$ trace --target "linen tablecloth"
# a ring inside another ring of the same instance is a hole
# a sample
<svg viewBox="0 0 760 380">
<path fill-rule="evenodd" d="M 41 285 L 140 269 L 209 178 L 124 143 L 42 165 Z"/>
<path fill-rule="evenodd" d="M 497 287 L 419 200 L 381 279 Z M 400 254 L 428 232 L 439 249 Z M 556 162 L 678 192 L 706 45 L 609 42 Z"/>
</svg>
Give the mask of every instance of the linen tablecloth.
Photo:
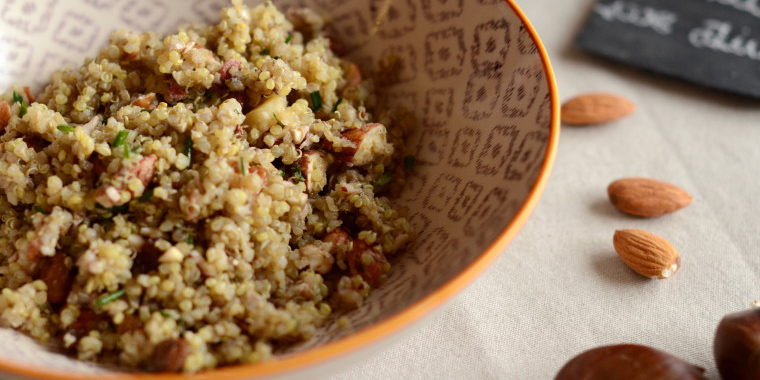
<svg viewBox="0 0 760 380">
<path fill-rule="evenodd" d="M 719 379 L 711 352 L 714 333 L 722 315 L 749 308 L 752 301 L 760 298 L 760 242 L 758 185 L 760 181 L 760 102 L 687 84 L 588 56 L 573 48 L 573 41 L 591 11 L 592 0 L 527 0 L 518 2 L 538 32 L 552 60 L 562 101 L 585 92 L 605 91 L 622 95 L 634 101 L 638 111 L 627 119 L 607 125 L 582 128 L 563 126 L 552 176 L 536 210 L 517 237 L 496 262 L 467 289 L 388 348 L 336 373 L 331 379 L 385 380 L 390 379 L 552 379 L 565 362 L 580 352 L 601 345 L 621 343 L 645 344 L 664 350 L 707 369 L 708 379 Z M 654 219 L 631 218 L 615 209 L 607 199 L 606 186 L 615 179 L 632 176 L 650 177 L 673 183 L 689 191 L 695 200 L 689 207 L 670 215 Z M 668 280 L 649 280 L 631 271 L 617 256 L 611 241 L 615 229 L 640 228 L 668 239 L 681 253 L 682 265 L 678 273 Z"/>
</svg>

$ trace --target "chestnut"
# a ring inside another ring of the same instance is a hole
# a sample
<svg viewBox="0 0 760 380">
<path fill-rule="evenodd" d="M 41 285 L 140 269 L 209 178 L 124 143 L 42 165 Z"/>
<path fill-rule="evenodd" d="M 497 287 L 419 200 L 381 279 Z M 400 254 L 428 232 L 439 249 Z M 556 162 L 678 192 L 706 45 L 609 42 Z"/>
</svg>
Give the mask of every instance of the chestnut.
<svg viewBox="0 0 760 380">
<path fill-rule="evenodd" d="M 713 351 L 718 370 L 723 380 L 755 380 L 760 379 L 760 307 L 731 314 L 724 316 L 717 328 L 713 344 Z"/>
<path fill-rule="evenodd" d="M 594 348 L 584 352 L 571 359 L 556 375 L 555 380 L 695 380 L 704 380 L 704 369 L 690 364 L 677 357 L 662 351 L 647 346 L 631 344 L 620 344 Z"/>
</svg>

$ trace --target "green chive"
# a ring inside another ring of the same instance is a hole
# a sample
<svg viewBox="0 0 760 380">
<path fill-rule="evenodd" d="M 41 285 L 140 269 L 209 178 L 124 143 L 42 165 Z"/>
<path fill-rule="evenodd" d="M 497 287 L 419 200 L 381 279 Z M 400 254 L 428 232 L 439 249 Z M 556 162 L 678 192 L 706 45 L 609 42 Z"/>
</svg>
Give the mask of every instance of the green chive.
<svg viewBox="0 0 760 380">
<path fill-rule="evenodd" d="M 158 311 L 163 317 L 168 318 L 173 318 L 172 314 L 167 310 L 163 309 L 162 309 Z"/>
<path fill-rule="evenodd" d="M 269 55 L 270 53 L 270 49 L 266 48 L 259 52 L 259 55 L 264 56 Z"/>
<path fill-rule="evenodd" d="M 22 118 L 27 112 L 27 106 L 24 102 L 20 103 L 19 114 L 18 113 L 19 118 Z"/>
<path fill-rule="evenodd" d="M 188 236 L 190 237 L 187 237 L 185 241 L 186 241 L 187 244 L 194 245 L 194 240 L 192 236 Z"/>
<path fill-rule="evenodd" d="M 74 127 L 73 127 L 69 125 L 62 124 L 57 126 L 57 129 L 65 133 L 70 133 L 74 132 Z"/>
<path fill-rule="evenodd" d="M 151 109 L 142 109 L 141 112 L 146 112 L 150 114 L 153 110 Z"/>
<path fill-rule="evenodd" d="M 36 205 L 35 204 L 32 208 L 33 211 L 36 212 L 44 214 L 48 214 L 45 210 L 40 207 Z"/>
<path fill-rule="evenodd" d="M 97 208 L 106 210 L 112 213 L 120 213 L 127 212 L 129 208 L 127 204 L 107 208 L 103 206 L 96 202 L 95 207 Z"/>
<path fill-rule="evenodd" d="M 100 298 L 96 301 L 96 305 L 97 307 L 101 307 L 121 297 L 125 294 L 125 290 L 121 289 L 109 295 Z"/>
<path fill-rule="evenodd" d="M 375 187 L 383 187 L 387 185 L 391 182 L 392 178 L 392 176 L 390 172 L 386 172 L 372 185 Z"/>
<path fill-rule="evenodd" d="M 333 113 L 337 111 L 338 106 L 342 103 L 343 99 L 342 97 L 340 98 L 339 98 L 334 107 L 332 111 Z"/>
<path fill-rule="evenodd" d="M 310 94 L 313 105 L 313 109 L 315 112 L 319 110 L 322 106 L 322 99 L 320 93 L 320 91 L 315 91 Z"/>
<path fill-rule="evenodd" d="M 404 157 L 404 167 L 409 171 L 413 171 L 415 162 L 416 161 L 415 157 L 411 155 L 408 155 Z"/>
<path fill-rule="evenodd" d="M 127 159 L 131 158 L 130 157 L 130 150 L 127 144 L 123 145 L 123 157 Z"/>
<path fill-rule="evenodd" d="M 17 103 L 22 104 L 24 103 L 23 97 L 18 93 L 14 90 L 12 94 L 13 102 L 13 103 Z"/>
<path fill-rule="evenodd" d="M 285 44 L 289 44 L 291 41 L 293 36 L 291 35 L 293 34 L 288 34 L 288 35 L 285 40 Z"/>
<path fill-rule="evenodd" d="M 108 121 L 108 119 L 104 118 L 101 122 L 102 125 L 106 125 Z"/>
<path fill-rule="evenodd" d="M 283 171 L 280 171 L 280 176 L 284 179 L 288 178 L 287 177 L 287 173 Z"/>
<path fill-rule="evenodd" d="M 305 177 L 302 172 L 299 165 L 297 165 L 297 164 L 293 166 L 294 177 L 299 181 L 305 181 Z"/>
<path fill-rule="evenodd" d="M 273 113 L 273 116 L 279 126 L 283 128 L 286 127 L 283 124 L 279 119 L 276 114 Z"/>
<path fill-rule="evenodd" d="M 242 156 L 239 158 L 240 164 L 240 169 L 243 176 L 244 178 L 247 174 L 247 170 L 245 166 L 244 158 Z"/>
<path fill-rule="evenodd" d="M 185 139 L 185 154 L 191 162 L 191 158 L 193 147 L 193 143 L 192 139 L 188 134 Z"/>
<path fill-rule="evenodd" d="M 139 202 L 144 202 L 148 200 L 153 197 L 154 192 L 154 188 L 152 187 L 145 191 L 144 194 L 139 197 Z"/>
<path fill-rule="evenodd" d="M 127 138 L 129 131 L 127 130 L 123 130 L 119 131 L 115 139 L 112 144 L 112 147 L 116 148 L 124 144 Z"/>
</svg>

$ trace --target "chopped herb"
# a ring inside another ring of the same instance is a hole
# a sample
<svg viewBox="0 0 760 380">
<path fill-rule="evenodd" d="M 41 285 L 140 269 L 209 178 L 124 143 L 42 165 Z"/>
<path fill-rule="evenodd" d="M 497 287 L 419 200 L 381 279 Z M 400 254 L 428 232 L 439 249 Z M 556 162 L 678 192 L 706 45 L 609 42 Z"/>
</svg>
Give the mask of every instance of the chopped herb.
<svg viewBox="0 0 760 380">
<path fill-rule="evenodd" d="M 264 56 L 269 55 L 270 53 L 270 49 L 266 48 L 259 52 L 259 55 Z"/>
<path fill-rule="evenodd" d="M 315 112 L 319 110 L 322 106 L 322 99 L 320 93 L 320 91 L 315 91 L 310 94 L 313 105 L 313 109 Z"/>
<path fill-rule="evenodd" d="M 305 177 L 302 172 L 299 165 L 297 164 L 293 166 L 294 177 L 299 181 L 305 181 Z"/>
<path fill-rule="evenodd" d="M 121 289 L 109 295 L 99 298 L 96 302 L 96 306 L 98 307 L 102 307 L 107 304 L 121 297 L 125 294 L 125 290 Z"/>
<path fill-rule="evenodd" d="M 45 211 L 45 210 L 40 207 L 36 205 L 35 204 L 32 208 L 33 211 L 38 213 L 47 214 L 49 213 Z"/>
<path fill-rule="evenodd" d="M 154 192 L 154 188 L 152 187 L 145 191 L 144 194 L 139 197 L 139 202 L 144 202 L 148 200 L 153 197 Z"/>
<path fill-rule="evenodd" d="M 293 34 L 288 34 L 288 35 L 285 40 L 285 44 L 289 44 L 291 41 L 293 36 L 291 35 Z"/>
<path fill-rule="evenodd" d="M 240 169 L 243 176 L 244 178 L 247 174 L 247 170 L 245 166 L 244 158 L 242 156 L 239 158 L 240 162 Z"/>
<path fill-rule="evenodd" d="M 186 324 L 184 320 L 182 319 L 180 319 L 178 323 L 181 328 L 183 331 L 186 330 Z"/>
<path fill-rule="evenodd" d="M 287 173 L 283 171 L 280 171 L 280 175 L 283 179 L 287 178 Z"/>
<path fill-rule="evenodd" d="M 127 130 L 120 130 L 112 144 L 112 147 L 116 148 L 124 144 L 127 138 L 129 131 Z"/>
<path fill-rule="evenodd" d="M 130 150 L 127 144 L 123 145 L 123 157 L 127 159 L 131 158 L 130 157 Z"/>
<path fill-rule="evenodd" d="M 193 147 L 193 143 L 192 139 L 188 134 L 185 139 L 185 154 L 191 162 L 191 158 Z"/>
<path fill-rule="evenodd" d="M 142 109 L 141 112 L 146 112 L 150 114 L 153 110 L 151 109 Z"/>
<path fill-rule="evenodd" d="M 74 127 L 73 127 L 69 125 L 62 124 L 57 126 L 57 129 L 65 133 L 70 133 L 74 132 Z"/>
<path fill-rule="evenodd" d="M 342 97 L 340 98 L 339 98 L 334 106 L 334 107 L 332 111 L 333 113 L 337 111 L 338 106 L 342 103 L 343 99 Z"/>
<path fill-rule="evenodd" d="M 107 210 L 113 213 L 120 213 L 127 212 L 129 209 L 128 204 L 121 205 L 108 208 L 107 208 L 103 206 L 98 203 L 96 203 L 95 207 L 98 208 Z"/>
<path fill-rule="evenodd" d="M 13 103 L 17 103 L 22 104 L 24 103 L 23 97 L 18 93 L 14 90 L 12 94 L 13 102 Z"/>
<path fill-rule="evenodd" d="M 162 309 L 158 311 L 163 317 L 168 318 L 173 318 L 172 314 L 167 310 L 166 309 Z"/>
<path fill-rule="evenodd" d="M 392 178 L 392 176 L 390 172 L 386 172 L 372 185 L 375 187 L 383 187 L 387 185 L 391 182 Z"/>
<path fill-rule="evenodd" d="M 22 96 L 14 90 L 12 96 L 14 104 L 15 103 L 19 103 L 20 107 L 18 116 L 21 118 L 22 117 L 27 113 L 27 106 Z"/>
<path fill-rule="evenodd" d="M 203 94 L 203 96 L 207 99 L 211 99 L 215 94 L 215 92 L 213 91 L 208 91 Z"/>
<path fill-rule="evenodd" d="M 102 125 L 106 125 L 108 121 L 108 119 L 104 118 L 101 122 Z"/>
<path fill-rule="evenodd" d="M 187 244 L 194 245 L 194 240 L 192 236 L 188 236 L 185 241 L 186 241 Z"/>
<path fill-rule="evenodd" d="M 276 114 L 273 113 L 273 116 L 279 126 L 284 128 L 285 127 L 281 121 L 279 119 Z"/>
<path fill-rule="evenodd" d="M 275 60 L 279 60 L 280 58 L 280 56 L 276 56 L 272 58 Z"/>
<path fill-rule="evenodd" d="M 416 161 L 415 157 L 411 155 L 408 155 L 404 157 L 404 167 L 409 171 L 413 171 L 415 162 Z"/>
</svg>

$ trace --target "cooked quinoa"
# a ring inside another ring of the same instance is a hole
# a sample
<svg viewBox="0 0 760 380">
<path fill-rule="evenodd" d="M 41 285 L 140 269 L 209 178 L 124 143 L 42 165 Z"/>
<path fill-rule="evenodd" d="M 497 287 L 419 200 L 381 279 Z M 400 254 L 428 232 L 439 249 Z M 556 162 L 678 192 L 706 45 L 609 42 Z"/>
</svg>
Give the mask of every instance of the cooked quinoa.
<svg viewBox="0 0 760 380">
<path fill-rule="evenodd" d="M 330 37 L 324 19 L 310 9 L 290 9 L 283 15 L 270 3 L 249 8 L 234 0 L 217 25 L 183 26 L 173 35 L 116 31 L 105 48 L 78 68 L 58 70 L 36 101 L 29 88 L 13 88 L 0 97 L 0 325 L 18 330 L 82 360 L 140 370 L 192 372 L 224 365 L 266 360 L 289 346 L 309 338 L 338 311 L 359 307 L 371 289 L 384 283 L 390 269 L 389 258 L 405 248 L 415 236 L 410 224 L 388 199 L 402 184 L 411 159 L 404 153 L 403 138 L 412 124 L 379 109 L 372 81 L 363 77 L 357 66 L 339 57 L 338 41 Z"/>
</svg>

